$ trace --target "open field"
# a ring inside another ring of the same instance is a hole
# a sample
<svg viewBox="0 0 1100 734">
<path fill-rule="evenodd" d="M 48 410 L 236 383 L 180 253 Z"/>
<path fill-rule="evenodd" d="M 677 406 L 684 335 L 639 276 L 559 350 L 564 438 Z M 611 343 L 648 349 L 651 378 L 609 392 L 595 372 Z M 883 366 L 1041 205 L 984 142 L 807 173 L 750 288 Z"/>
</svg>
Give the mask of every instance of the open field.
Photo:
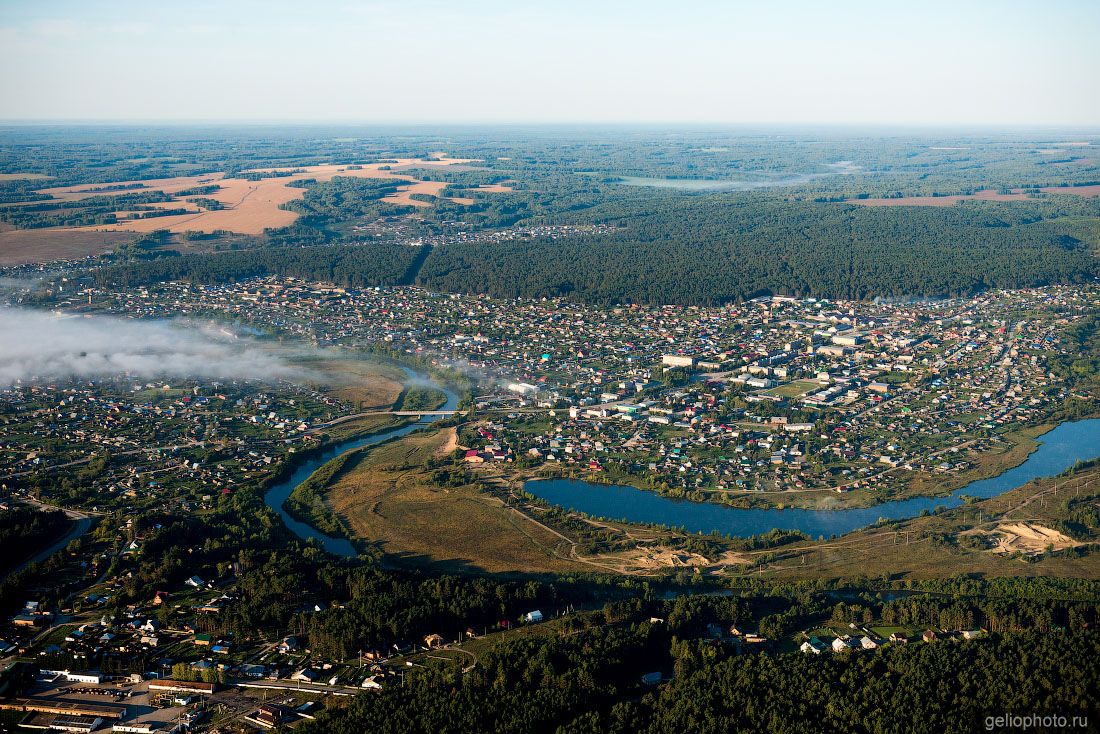
<svg viewBox="0 0 1100 734">
<path fill-rule="evenodd" d="M 428 195 L 438 197 L 443 189 L 447 187 L 446 182 L 426 181 L 420 181 L 401 186 L 398 193 L 385 196 L 383 200 L 396 204 L 423 207 L 431 206 L 429 202 L 422 201 L 411 198 L 415 194 Z M 468 199 L 461 200 L 451 199 L 457 203 L 473 202 Z"/>
<path fill-rule="evenodd" d="M 1069 194 L 1089 198 L 1100 197 L 1100 185 L 1090 185 L 1088 186 L 1075 186 L 1047 187 L 1039 189 L 1045 193 Z"/>
<path fill-rule="evenodd" d="M 935 515 L 914 518 L 889 527 L 869 527 L 831 541 L 801 543 L 778 550 L 750 574 L 756 575 L 830 578 L 886 575 L 895 578 L 941 578 L 947 575 L 968 574 L 979 576 L 1051 576 L 1100 579 L 1100 556 L 1097 552 L 1044 554 L 1051 545 L 1056 552 L 1093 544 L 1097 541 L 1075 541 L 1053 527 L 1067 517 L 1066 501 L 1100 501 L 1100 471 L 1091 469 L 1077 475 L 1034 481 L 997 497 Z"/>
<path fill-rule="evenodd" d="M 134 239 L 132 234 L 120 232 L 107 232 L 65 229 L 34 229 L 30 230 L 6 229 L 0 232 L 0 266 L 8 266 L 62 259 L 77 259 L 110 251 L 117 245 Z"/>
<path fill-rule="evenodd" d="M 507 185 L 512 182 L 507 181 L 494 184 L 483 184 L 476 187 L 475 191 L 495 193 L 510 192 L 514 190 L 513 186 Z"/>
<path fill-rule="evenodd" d="M 309 362 L 306 366 L 317 370 L 328 382 L 323 386 L 323 390 L 332 397 L 352 403 L 358 409 L 388 409 L 393 405 L 403 391 L 403 374 L 399 368 L 374 360 L 336 357 L 319 362 Z"/>
<path fill-rule="evenodd" d="M 0 173 L 0 181 L 27 180 L 47 180 L 53 177 L 44 174 L 32 173 Z"/>
<path fill-rule="evenodd" d="M 814 380 L 795 380 L 764 391 L 763 394 L 775 395 L 783 397 L 794 398 L 800 397 L 814 390 L 822 387 L 821 383 Z"/>
<path fill-rule="evenodd" d="M 923 196 L 888 198 L 849 199 L 845 202 L 870 207 L 917 206 L 945 207 L 954 205 L 961 201 L 972 200 L 995 201 L 1018 201 L 1033 198 L 1022 189 L 1014 189 L 1009 193 L 1002 193 L 989 189 L 967 195 Z M 1100 185 L 1090 185 L 1088 186 L 1072 186 L 1042 187 L 1039 191 L 1052 194 L 1068 194 L 1088 198 L 1100 197 Z"/>
<path fill-rule="evenodd" d="M 161 191 L 168 194 L 173 194 L 193 188 L 218 183 L 223 177 L 223 173 L 209 173 L 196 175 L 157 179 L 122 181 L 109 184 L 100 183 L 39 189 L 38 193 L 46 194 L 57 200 L 66 201 L 78 201 L 89 197 L 137 191 Z M 122 189 L 113 187 L 134 187 Z"/>
<path fill-rule="evenodd" d="M 970 200 L 999 201 L 1009 201 L 1024 200 L 1029 198 L 1025 193 L 1019 192 L 1004 194 L 991 190 L 985 190 L 969 195 L 929 196 L 890 198 L 851 199 L 846 202 L 868 207 L 911 206 L 928 206 L 941 207 L 952 206 L 961 201 Z"/>
<path fill-rule="evenodd" d="M 427 159 L 398 159 L 394 161 L 355 165 L 326 164 L 292 168 L 277 168 L 252 171 L 288 174 L 254 181 L 226 177 L 222 172 L 172 178 L 48 188 L 40 191 L 62 201 L 77 201 L 91 197 L 128 192 L 157 191 L 173 195 L 201 186 L 218 185 L 218 190 L 201 196 L 220 202 L 225 208 L 211 211 L 203 210 L 182 198 L 154 205 L 160 208 L 188 208 L 190 213 L 124 221 L 112 224 L 83 227 L 79 231 L 120 231 L 147 232 L 164 229 L 174 232 L 197 231 L 210 233 L 219 230 L 248 234 L 261 234 L 266 229 L 290 226 L 297 218 L 298 214 L 279 208 L 285 203 L 304 197 L 306 190 L 293 184 L 306 180 L 324 182 L 336 177 L 393 179 L 410 182 L 397 193 L 383 199 L 396 205 L 429 206 L 428 202 L 411 199 L 413 194 L 438 195 L 449 184 L 432 181 L 422 181 L 399 171 L 406 168 L 456 166 L 471 163 L 472 159 L 433 158 Z M 117 212 L 120 218 L 131 216 L 130 212 Z M 107 190 L 119 186 L 132 188 Z"/>
<path fill-rule="evenodd" d="M 414 434 L 401 440 L 380 446 L 353 459 L 327 493 L 327 502 L 354 535 L 372 542 L 385 553 L 388 563 L 459 570 L 542 572 L 582 570 L 585 566 L 553 555 L 562 540 L 480 491 L 476 485 L 443 488 L 430 483 L 422 462 L 454 445 L 453 428 L 430 433 Z"/>
</svg>

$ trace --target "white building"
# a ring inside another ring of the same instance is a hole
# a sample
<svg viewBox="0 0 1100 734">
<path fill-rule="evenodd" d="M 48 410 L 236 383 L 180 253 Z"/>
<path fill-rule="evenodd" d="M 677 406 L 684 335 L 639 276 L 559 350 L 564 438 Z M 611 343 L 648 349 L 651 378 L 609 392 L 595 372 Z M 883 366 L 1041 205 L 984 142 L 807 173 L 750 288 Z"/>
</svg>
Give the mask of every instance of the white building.
<svg viewBox="0 0 1100 734">
<path fill-rule="evenodd" d="M 695 361 L 693 357 L 680 355 L 664 355 L 662 358 L 662 364 L 669 367 L 689 368 L 695 365 Z"/>
<path fill-rule="evenodd" d="M 817 638 L 802 643 L 799 650 L 803 653 L 812 654 L 820 654 L 824 651 L 825 647 Z"/>
</svg>

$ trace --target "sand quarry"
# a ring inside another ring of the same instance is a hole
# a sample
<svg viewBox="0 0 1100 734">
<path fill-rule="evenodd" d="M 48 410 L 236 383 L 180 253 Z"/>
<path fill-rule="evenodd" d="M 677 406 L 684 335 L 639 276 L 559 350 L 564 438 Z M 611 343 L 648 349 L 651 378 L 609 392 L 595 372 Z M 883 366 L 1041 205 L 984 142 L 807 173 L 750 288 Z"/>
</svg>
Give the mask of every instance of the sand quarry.
<svg viewBox="0 0 1100 734">
<path fill-rule="evenodd" d="M 187 213 L 143 219 L 126 219 L 134 213 L 123 211 L 116 213 L 122 221 L 113 224 L 78 228 L 84 230 L 146 232 L 155 230 L 212 232 L 222 230 L 244 234 L 261 234 L 265 229 L 289 226 L 297 219 L 298 214 L 279 208 L 283 204 L 304 197 L 305 189 L 289 185 L 302 180 L 327 181 L 337 176 L 363 178 L 396 179 L 407 183 L 401 185 L 398 192 L 382 199 L 394 204 L 427 207 L 430 203 L 411 198 L 415 194 L 438 196 L 449 185 L 445 182 L 423 181 L 400 172 L 407 169 L 441 167 L 473 163 L 473 159 L 449 158 L 442 154 L 426 159 L 396 159 L 392 161 L 357 165 L 324 164 L 294 168 L 268 168 L 256 170 L 291 174 L 257 181 L 226 177 L 220 173 L 151 180 L 46 188 L 40 191 L 62 201 L 74 201 L 98 195 L 156 190 L 172 195 L 198 187 L 217 184 L 220 190 L 200 196 L 221 202 L 226 208 L 219 210 L 205 210 L 186 200 L 158 203 L 151 206 L 169 209 L 188 209 Z M 105 185 L 143 185 L 128 191 L 104 191 Z M 507 191 L 512 189 L 499 185 L 476 187 L 482 191 Z M 473 199 L 457 197 L 451 200 L 460 204 L 473 204 Z"/>
<path fill-rule="evenodd" d="M 1018 551 L 1026 555 L 1039 555 L 1051 548 L 1056 551 L 1079 546 L 1083 544 L 1054 529 L 1029 522 L 1012 522 L 999 524 L 991 530 L 985 531 L 977 529 L 966 531 L 962 534 L 992 536 L 997 544 L 990 550 L 998 554 L 1011 554 Z"/>
<path fill-rule="evenodd" d="M 617 553 L 600 554 L 588 558 L 625 573 L 648 573 L 670 569 L 699 569 L 711 572 L 752 563 L 747 555 L 732 551 L 724 552 L 714 563 L 698 553 L 652 545 L 640 545 L 634 549 Z"/>
</svg>

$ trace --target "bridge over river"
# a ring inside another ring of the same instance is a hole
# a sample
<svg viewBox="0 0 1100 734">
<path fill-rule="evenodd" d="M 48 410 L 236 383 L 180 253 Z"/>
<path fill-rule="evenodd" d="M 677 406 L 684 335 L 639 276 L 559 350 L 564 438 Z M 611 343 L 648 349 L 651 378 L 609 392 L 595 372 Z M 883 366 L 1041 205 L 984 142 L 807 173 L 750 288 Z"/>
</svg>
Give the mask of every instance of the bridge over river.
<svg viewBox="0 0 1100 734">
<path fill-rule="evenodd" d="M 346 415 L 312 427 L 310 433 L 342 424 L 351 421 L 371 416 L 388 415 L 400 417 L 414 417 L 421 418 L 430 417 L 434 418 L 443 417 L 448 417 L 458 414 L 464 414 L 466 411 L 452 410 L 426 410 L 422 411 L 406 410 L 375 410 Z"/>
</svg>

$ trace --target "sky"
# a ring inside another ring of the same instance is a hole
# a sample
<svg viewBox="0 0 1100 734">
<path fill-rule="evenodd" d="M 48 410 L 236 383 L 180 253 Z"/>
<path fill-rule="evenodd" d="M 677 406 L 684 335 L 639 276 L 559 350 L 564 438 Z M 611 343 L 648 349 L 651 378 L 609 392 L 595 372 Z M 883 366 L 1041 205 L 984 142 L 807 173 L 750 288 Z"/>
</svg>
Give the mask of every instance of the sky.
<svg viewBox="0 0 1100 734">
<path fill-rule="evenodd" d="M 360 0 L 0 0 L 0 120 L 232 121 L 315 121 L 379 123 L 725 123 L 1100 126 L 1100 3 L 1093 0 L 905 0 L 772 0 L 763 2 L 704 0 Z"/>
</svg>

